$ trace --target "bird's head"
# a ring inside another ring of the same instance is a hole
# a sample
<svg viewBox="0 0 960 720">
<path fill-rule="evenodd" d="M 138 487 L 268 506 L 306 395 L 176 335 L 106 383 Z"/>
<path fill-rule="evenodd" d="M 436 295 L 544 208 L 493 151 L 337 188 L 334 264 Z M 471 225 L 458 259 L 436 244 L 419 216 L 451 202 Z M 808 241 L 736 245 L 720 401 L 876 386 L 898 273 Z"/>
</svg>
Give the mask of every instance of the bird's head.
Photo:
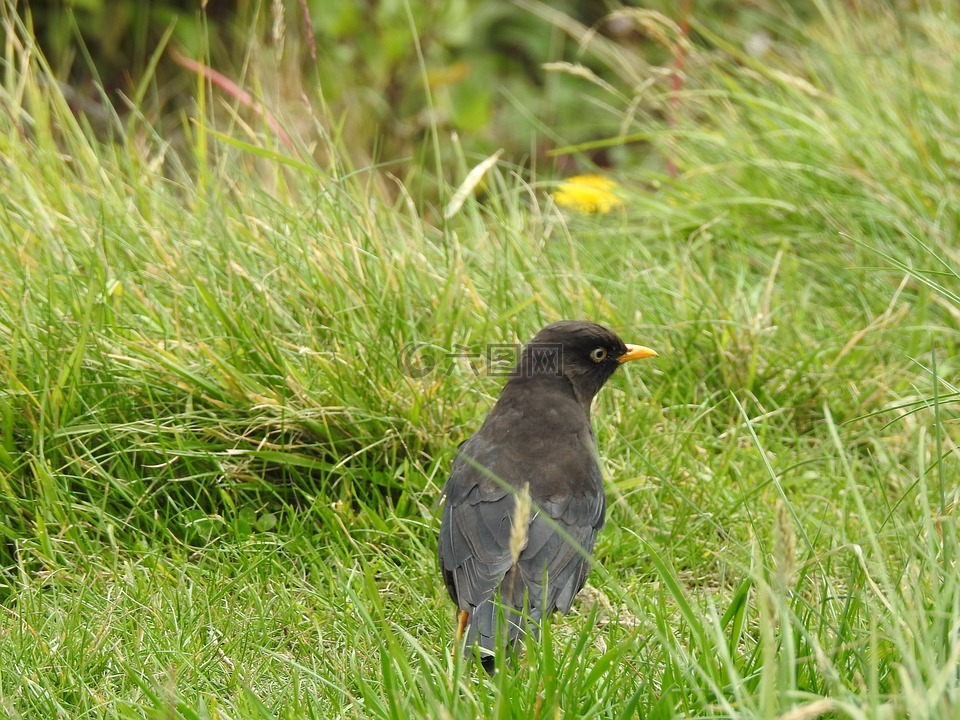
<svg viewBox="0 0 960 720">
<path fill-rule="evenodd" d="M 546 326 L 524 347 L 520 362 L 514 372 L 517 376 L 550 375 L 568 377 L 580 401 L 588 405 L 604 384 L 620 365 L 628 361 L 657 356 L 656 352 L 646 347 L 624 343 L 613 331 L 594 323 L 582 321 L 561 321 Z"/>
</svg>

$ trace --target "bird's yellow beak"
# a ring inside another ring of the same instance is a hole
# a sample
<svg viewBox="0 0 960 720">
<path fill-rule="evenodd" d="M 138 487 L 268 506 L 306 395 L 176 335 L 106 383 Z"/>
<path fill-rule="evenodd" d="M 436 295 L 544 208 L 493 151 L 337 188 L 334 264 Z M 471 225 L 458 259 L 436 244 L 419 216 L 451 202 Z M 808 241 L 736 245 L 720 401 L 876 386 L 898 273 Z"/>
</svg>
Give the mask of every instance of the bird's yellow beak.
<svg viewBox="0 0 960 720">
<path fill-rule="evenodd" d="M 643 346 L 627 344 L 627 352 L 620 356 L 618 359 L 621 364 L 631 361 L 641 359 L 652 357 L 656 357 L 657 353 L 653 350 Z"/>
</svg>

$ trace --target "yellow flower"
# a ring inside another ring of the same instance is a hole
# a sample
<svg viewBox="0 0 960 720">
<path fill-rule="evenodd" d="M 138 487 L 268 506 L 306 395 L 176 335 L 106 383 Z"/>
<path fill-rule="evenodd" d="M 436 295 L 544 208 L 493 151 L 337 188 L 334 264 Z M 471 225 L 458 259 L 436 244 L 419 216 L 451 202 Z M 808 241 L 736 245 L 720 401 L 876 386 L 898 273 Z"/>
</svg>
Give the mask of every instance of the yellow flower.
<svg viewBox="0 0 960 720">
<path fill-rule="evenodd" d="M 554 200 L 558 206 L 575 210 L 585 213 L 607 213 L 614 209 L 622 207 L 624 203 L 614 192 L 618 185 L 613 181 L 598 175 L 578 175 L 569 178 L 561 183 L 559 187 L 553 194 Z"/>
</svg>

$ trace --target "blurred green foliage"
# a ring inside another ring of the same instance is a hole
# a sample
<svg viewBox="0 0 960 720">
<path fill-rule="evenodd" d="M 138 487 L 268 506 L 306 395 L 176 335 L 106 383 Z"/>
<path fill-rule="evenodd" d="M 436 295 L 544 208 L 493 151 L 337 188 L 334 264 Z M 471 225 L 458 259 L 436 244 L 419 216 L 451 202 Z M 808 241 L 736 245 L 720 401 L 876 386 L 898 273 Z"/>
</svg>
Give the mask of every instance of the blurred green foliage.
<svg viewBox="0 0 960 720">
<path fill-rule="evenodd" d="M 634 164 L 644 158 L 644 146 L 607 144 L 571 157 L 555 149 L 615 137 L 622 131 L 616 114 L 608 111 L 615 82 L 627 97 L 637 96 L 639 83 L 666 84 L 674 62 L 672 36 L 646 22 L 650 11 L 659 12 L 683 34 L 691 17 L 741 28 L 743 36 L 775 37 L 777 13 L 804 14 L 813 2 L 701 0 L 646 2 L 643 9 L 598 0 L 553 2 L 482 0 L 283 0 L 227 4 L 184 0 L 46 0 L 28 4 L 36 36 L 81 112 L 105 97 L 123 113 L 127 109 L 120 99 L 152 72 L 152 91 L 140 110 L 156 121 L 176 115 L 196 78 L 171 59 L 170 49 L 200 61 L 251 92 L 307 147 L 320 148 L 329 141 L 359 169 L 380 162 L 406 181 L 418 173 L 460 174 L 464 151 L 472 159 L 505 147 L 507 159 L 515 164 L 570 173 L 590 166 Z M 592 54 L 598 42 L 634 61 L 637 71 L 627 82 Z M 168 32 L 171 38 L 155 69 L 149 61 Z"/>
<path fill-rule="evenodd" d="M 193 20 L 202 12 L 209 21 L 208 25 L 215 36 L 230 31 L 230 18 L 235 14 L 217 3 L 203 7 L 195 0 L 150 0 L 143 2 L 132 0 L 34 0 L 26 4 L 38 39 L 54 69 L 63 77 L 82 82 L 96 76 L 108 87 L 136 81 L 146 69 L 148 60 L 168 27 L 173 25 L 175 42 L 196 53 L 202 46 L 200 25 Z M 84 53 L 89 54 L 90 64 L 77 57 Z"/>
</svg>

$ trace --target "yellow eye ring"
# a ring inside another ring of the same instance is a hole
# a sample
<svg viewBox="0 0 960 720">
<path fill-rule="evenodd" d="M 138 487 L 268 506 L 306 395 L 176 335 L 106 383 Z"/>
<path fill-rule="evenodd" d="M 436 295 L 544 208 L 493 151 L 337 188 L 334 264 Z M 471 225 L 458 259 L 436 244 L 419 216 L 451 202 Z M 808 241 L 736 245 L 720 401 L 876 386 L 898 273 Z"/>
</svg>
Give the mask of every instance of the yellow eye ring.
<svg viewBox="0 0 960 720">
<path fill-rule="evenodd" d="M 596 363 L 599 363 L 606 359 L 608 355 L 608 351 L 602 347 L 598 347 L 591 351 L 589 356 L 592 361 Z"/>
</svg>

